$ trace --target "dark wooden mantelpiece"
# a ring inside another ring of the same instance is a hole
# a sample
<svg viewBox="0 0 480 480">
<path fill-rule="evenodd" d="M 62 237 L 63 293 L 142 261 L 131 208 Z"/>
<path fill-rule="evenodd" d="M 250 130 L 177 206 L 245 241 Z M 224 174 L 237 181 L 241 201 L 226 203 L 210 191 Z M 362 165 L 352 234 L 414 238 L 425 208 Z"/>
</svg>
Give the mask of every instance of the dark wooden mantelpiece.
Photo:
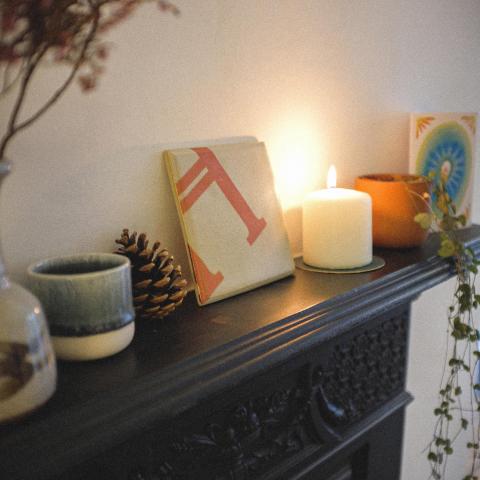
<svg viewBox="0 0 480 480">
<path fill-rule="evenodd" d="M 326 275 L 296 270 L 296 276 L 213 305 L 199 308 L 190 294 L 185 306 L 160 323 L 138 325 L 135 340 L 127 350 L 107 360 L 77 364 L 59 363 L 59 389 L 47 405 L 23 421 L 0 427 L 0 479 L 87 479 L 163 480 L 184 479 L 240 480 L 257 479 L 394 480 L 399 474 L 404 408 L 411 398 L 405 388 L 409 311 L 410 303 L 423 291 L 452 276 L 451 264 L 435 256 L 437 238 L 432 237 L 422 249 L 399 251 L 376 250 L 376 254 L 386 259 L 386 266 L 380 271 L 354 275 Z M 480 227 L 476 226 L 461 232 L 471 247 L 480 252 Z"/>
</svg>

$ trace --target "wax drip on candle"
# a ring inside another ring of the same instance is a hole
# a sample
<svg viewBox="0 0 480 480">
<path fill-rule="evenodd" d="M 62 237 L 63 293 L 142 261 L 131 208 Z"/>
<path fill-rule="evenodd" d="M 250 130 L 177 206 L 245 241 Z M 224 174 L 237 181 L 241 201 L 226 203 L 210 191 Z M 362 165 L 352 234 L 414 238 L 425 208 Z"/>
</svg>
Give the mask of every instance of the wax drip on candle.
<svg viewBox="0 0 480 480">
<path fill-rule="evenodd" d="M 331 165 L 329 168 L 327 175 L 327 188 L 336 188 L 336 170 L 334 165 Z"/>
</svg>

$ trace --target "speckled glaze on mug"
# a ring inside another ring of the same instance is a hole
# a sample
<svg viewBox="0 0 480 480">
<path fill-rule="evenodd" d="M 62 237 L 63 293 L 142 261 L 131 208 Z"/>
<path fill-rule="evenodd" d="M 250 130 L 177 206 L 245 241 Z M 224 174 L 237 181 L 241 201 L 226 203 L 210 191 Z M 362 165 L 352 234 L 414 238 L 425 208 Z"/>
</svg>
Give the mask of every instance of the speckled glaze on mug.
<svg viewBox="0 0 480 480">
<path fill-rule="evenodd" d="M 134 332 L 134 313 L 131 287 L 130 264 L 128 258 L 119 255 L 103 253 L 90 253 L 86 254 L 58 257 L 43 260 L 32 265 L 28 268 L 30 288 L 40 300 L 44 308 L 50 329 L 55 352 L 58 358 L 66 360 L 89 360 L 109 356 L 125 348 L 131 342 Z"/>
</svg>

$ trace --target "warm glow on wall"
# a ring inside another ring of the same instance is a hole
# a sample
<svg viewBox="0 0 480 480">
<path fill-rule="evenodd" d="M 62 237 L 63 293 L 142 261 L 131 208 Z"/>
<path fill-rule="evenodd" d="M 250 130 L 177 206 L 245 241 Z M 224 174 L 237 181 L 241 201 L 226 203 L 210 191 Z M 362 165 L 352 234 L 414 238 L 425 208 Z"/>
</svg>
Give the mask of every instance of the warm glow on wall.
<svg viewBox="0 0 480 480">
<path fill-rule="evenodd" d="M 300 206 L 306 193 L 320 187 L 325 168 L 326 156 L 323 150 L 321 131 L 316 122 L 307 116 L 293 115 L 281 123 L 275 122 L 276 126 L 267 140 L 268 149 L 275 177 L 276 188 L 284 210 Z"/>
</svg>

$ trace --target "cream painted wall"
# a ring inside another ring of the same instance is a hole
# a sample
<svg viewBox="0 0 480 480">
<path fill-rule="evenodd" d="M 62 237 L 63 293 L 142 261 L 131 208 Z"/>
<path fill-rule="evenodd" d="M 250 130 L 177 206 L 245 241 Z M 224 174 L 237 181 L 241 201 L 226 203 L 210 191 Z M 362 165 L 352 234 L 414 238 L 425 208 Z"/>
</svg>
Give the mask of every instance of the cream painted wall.
<svg viewBox="0 0 480 480">
<path fill-rule="evenodd" d="M 480 111 L 480 2 L 476 0 L 241 0 L 177 0 L 183 15 L 177 19 L 159 13 L 148 5 L 109 36 L 114 47 L 99 88 L 87 97 L 74 87 L 45 117 L 19 138 L 8 153 L 16 168 L 3 189 L 1 210 L 3 248 L 11 276 L 23 282 L 25 266 L 36 259 L 57 254 L 96 250 L 109 251 L 123 226 L 148 232 L 152 239 L 161 239 L 183 265 L 187 265 L 183 244 L 160 153 L 167 147 L 202 144 L 253 135 L 267 144 L 286 217 L 293 250 L 301 250 L 299 201 L 306 191 L 323 186 L 329 162 L 337 165 L 340 186 L 350 186 L 358 174 L 380 171 L 406 171 L 408 150 L 408 111 Z M 418 399 L 408 410 L 404 480 L 426 479 L 426 464 L 418 453 L 429 438 L 430 404 L 439 373 L 434 361 L 441 358 L 441 339 L 429 333 L 433 325 L 441 335 L 444 327 L 435 325 L 444 312 L 442 302 L 451 288 L 443 284 L 422 297 L 414 306 L 409 388 Z M 51 67 L 44 70 L 30 93 L 33 106 L 61 79 L 61 72 Z M 480 201 L 478 188 L 474 216 L 479 221 Z M 6 120 L 6 110 L 1 110 L 1 122 Z"/>
</svg>

